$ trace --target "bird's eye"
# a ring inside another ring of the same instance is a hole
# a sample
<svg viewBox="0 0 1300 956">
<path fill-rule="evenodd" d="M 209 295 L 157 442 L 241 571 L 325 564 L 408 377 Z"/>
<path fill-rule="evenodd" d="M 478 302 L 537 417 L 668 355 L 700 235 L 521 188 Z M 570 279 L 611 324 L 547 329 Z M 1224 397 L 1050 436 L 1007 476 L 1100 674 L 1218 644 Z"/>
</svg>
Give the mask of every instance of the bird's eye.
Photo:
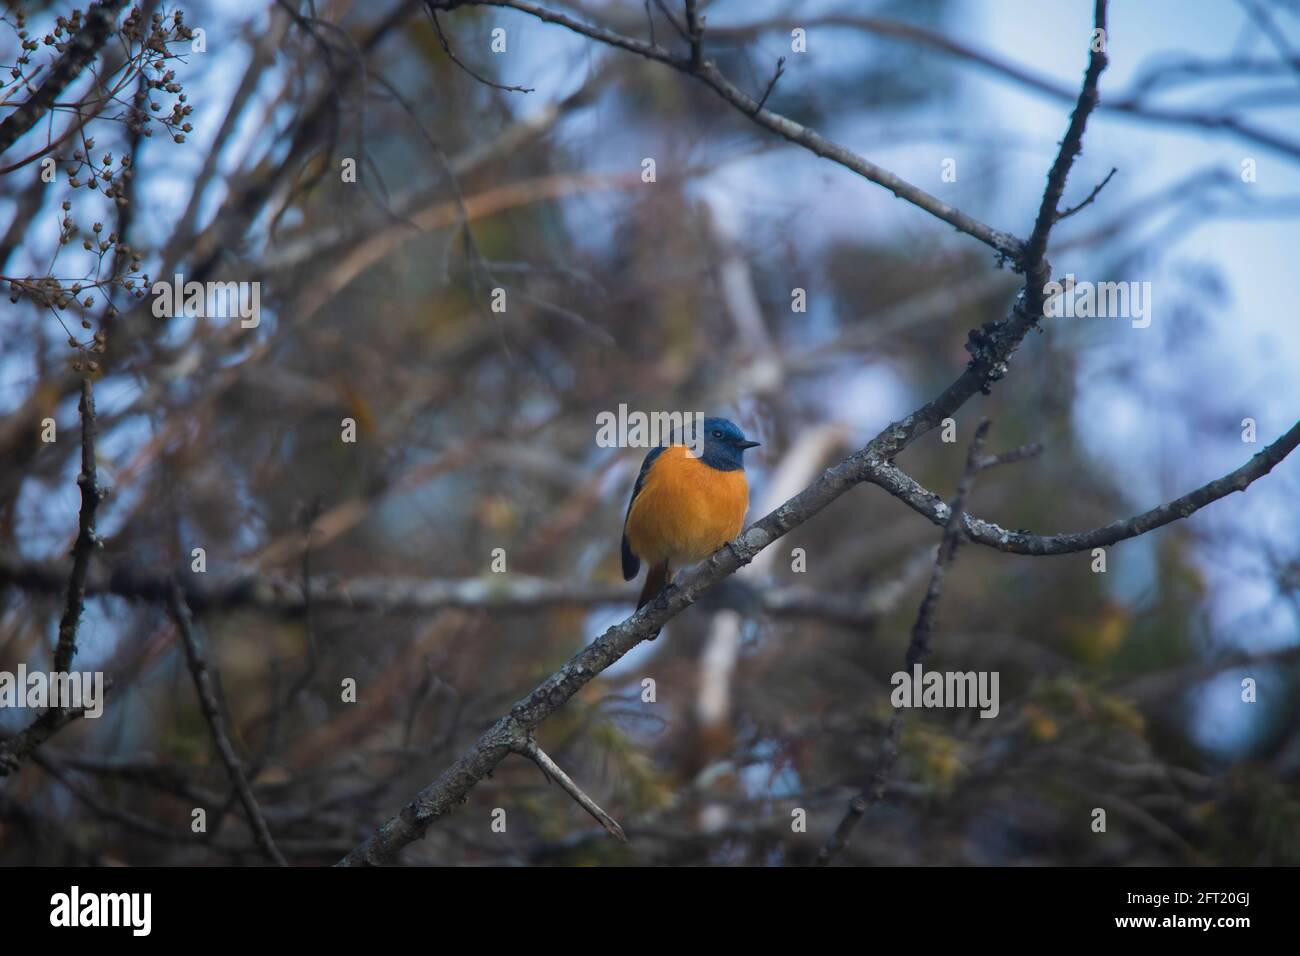
<svg viewBox="0 0 1300 956">
<path fill-rule="evenodd" d="M 712 433 L 712 437 L 717 438 L 723 438 L 723 434 L 721 430 L 714 430 Z"/>
</svg>

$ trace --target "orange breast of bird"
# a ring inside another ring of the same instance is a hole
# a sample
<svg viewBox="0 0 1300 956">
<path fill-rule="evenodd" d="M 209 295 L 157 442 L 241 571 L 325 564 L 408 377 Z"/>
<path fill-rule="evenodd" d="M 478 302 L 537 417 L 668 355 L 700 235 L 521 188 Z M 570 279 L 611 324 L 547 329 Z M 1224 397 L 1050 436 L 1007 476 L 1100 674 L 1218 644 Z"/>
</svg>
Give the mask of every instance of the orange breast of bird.
<svg viewBox="0 0 1300 956">
<path fill-rule="evenodd" d="M 653 463 L 627 517 L 625 532 L 633 552 L 652 566 L 664 561 L 675 569 L 700 561 L 740 533 L 748 506 L 748 486 L 743 469 L 724 471 L 715 469 L 688 453 L 686 446 L 667 447 Z"/>
</svg>

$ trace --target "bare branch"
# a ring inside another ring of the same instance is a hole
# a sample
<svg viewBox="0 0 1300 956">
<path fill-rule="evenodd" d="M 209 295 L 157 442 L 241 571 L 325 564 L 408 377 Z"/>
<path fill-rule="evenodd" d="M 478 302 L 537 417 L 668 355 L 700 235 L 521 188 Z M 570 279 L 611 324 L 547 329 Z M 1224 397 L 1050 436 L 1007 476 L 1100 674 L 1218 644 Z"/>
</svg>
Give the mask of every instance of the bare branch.
<svg viewBox="0 0 1300 956">
<path fill-rule="evenodd" d="M 518 92 L 525 93 L 534 92 L 533 88 L 498 83 L 481 75 L 461 60 L 452 49 L 438 17 L 437 9 L 431 1 L 426 7 L 438 38 L 444 52 L 453 63 L 475 80 L 491 88 L 506 92 Z"/>
<path fill-rule="evenodd" d="M 984 419 L 977 428 L 968 450 L 965 467 L 945 525 L 927 590 L 918 609 L 905 658 L 905 670 L 909 672 L 929 655 L 935 612 L 941 596 L 946 572 L 954 559 L 960 539 L 965 500 L 976 473 L 981 470 L 982 450 L 991 423 Z M 896 760 L 902 731 L 903 708 L 894 708 L 869 781 L 850 801 L 848 809 L 831 836 L 818 852 L 816 859 L 817 865 L 826 865 L 845 849 L 852 832 L 867 811 L 882 799 Z"/>
<path fill-rule="evenodd" d="M 988 338 L 988 353 L 976 361 L 938 398 L 886 428 L 861 450 L 828 470 L 817 480 L 750 527 L 742 535 L 681 576 L 654 601 L 592 642 L 501 717 L 437 779 L 420 791 L 412 801 L 342 860 L 339 865 L 378 865 L 415 840 L 421 838 L 433 821 L 455 809 L 465 795 L 512 751 L 525 744 L 528 733 L 565 704 L 575 693 L 717 584 L 785 534 L 814 517 L 850 489 L 877 472 L 885 463 L 979 391 L 989 372 L 987 363 L 1009 353 L 1030 325 L 1010 324 L 1012 333 L 1000 327 Z"/>
<path fill-rule="evenodd" d="M 985 457 L 977 464 L 980 471 L 1001 465 L 1019 462 L 1039 455 L 1043 449 L 1042 444 L 1034 442 L 1009 451 Z"/>
<path fill-rule="evenodd" d="M 95 455 L 96 423 L 93 387 L 89 377 L 82 377 L 79 407 L 81 423 L 81 470 L 77 479 L 81 494 L 77 537 L 73 547 L 73 566 L 66 583 L 65 607 L 60 621 L 53 667 L 56 672 L 70 671 L 76 651 L 76 639 L 85 599 L 87 575 L 98 540 L 95 529 L 95 515 L 103 494 L 98 486 Z M 31 725 L 15 736 L 0 742 L 0 776 L 10 774 L 46 740 L 63 727 L 84 713 L 85 707 L 56 708 L 46 711 Z"/>
<path fill-rule="evenodd" d="M 562 607 L 591 607 L 608 604 L 630 604 L 636 599 L 637 589 L 621 584 L 582 584 L 514 574 L 505 582 L 483 579 L 408 579 L 380 576 L 341 579 L 315 575 L 306 580 L 276 577 L 263 572 L 245 571 L 209 585 L 205 577 L 186 578 L 182 587 L 187 606 L 197 615 L 252 609 L 286 615 L 306 614 L 308 607 L 364 613 L 427 614 L 453 608 L 518 613 Z M 872 596 L 822 594 L 803 586 L 773 586 L 766 583 L 759 587 L 747 587 L 723 597 L 722 603 L 780 618 L 813 618 L 858 627 L 870 625 L 878 616 Z M 86 593 L 161 603 L 168 602 L 173 579 L 165 574 L 140 570 L 128 562 L 109 565 L 97 561 L 86 582 Z M 63 588 L 65 571 L 61 562 L 26 562 L 0 554 L 0 581 L 37 593 L 53 593 Z"/>
<path fill-rule="evenodd" d="M 84 715 L 87 708 L 83 705 L 75 708 L 58 708 L 46 710 L 31 724 L 15 735 L 0 742 L 0 776 L 6 776 L 16 771 L 25 760 L 36 755 L 36 750 L 47 740 L 72 721 Z"/>
<path fill-rule="evenodd" d="M 55 671 L 68 671 L 76 651 L 76 636 L 84 603 L 85 581 L 91 557 L 97 546 L 95 516 L 98 505 L 103 496 L 98 486 L 95 457 L 96 426 L 93 387 L 89 378 L 83 377 L 79 410 L 82 424 L 81 437 L 81 469 L 77 480 L 81 495 L 78 533 L 73 550 L 73 569 L 68 582 L 65 610 L 60 622 L 54 665 Z"/>
<path fill-rule="evenodd" d="M 622 843 L 627 843 L 627 838 L 621 826 L 586 794 L 536 743 L 531 736 L 517 751 L 523 755 L 534 761 L 548 778 L 553 780 L 608 831 L 612 836 Z"/>
<path fill-rule="evenodd" d="M 1143 534 L 1186 517 L 1233 492 L 1242 491 L 1269 472 L 1300 444 L 1300 421 L 1290 430 L 1239 468 L 1184 495 L 1135 516 L 1086 531 L 1043 536 L 1021 531 L 1007 530 L 996 524 L 966 514 L 964 520 L 966 534 L 973 541 L 1000 551 L 1030 555 L 1057 555 L 1105 547 Z M 936 524 L 943 525 L 948 520 L 947 506 L 935 495 L 892 464 L 882 464 L 868 480 L 878 485 Z"/>
<path fill-rule="evenodd" d="M 686 26 L 686 30 L 689 37 L 691 54 L 690 61 L 691 69 L 697 71 L 703 66 L 702 44 L 703 22 L 698 13 L 697 6 L 697 0 L 684 0 Z"/>
<path fill-rule="evenodd" d="M 1023 297 L 1006 321 L 987 323 L 966 345 L 972 356 L 964 373 L 938 397 L 882 431 L 867 446 L 835 467 L 682 577 L 654 601 L 583 649 L 501 718 L 443 774 L 341 861 L 341 865 L 379 864 L 425 833 L 432 821 L 452 810 L 470 789 L 511 751 L 523 745 L 533 729 L 600 673 L 720 581 L 746 563 L 774 541 L 814 516 L 854 485 L 877 473 L 888 461 L 979 392 L 986 392 L 1005 372 L 1005 362 L 1042 314 L 1044 274 L 1051 274 L 1043 253 L 1066 177 L 1079 148 L 1086 119 L 1096 101 L 1096 82 L 1106 60 L 1095 51 L 1067 135 L 1051 172 L 1036 228 L 1035 254 L 1010 236 L 1002 245 L 1027 274 Z M 700 78 L 744 112 L 757 105 L 705 62 L 698 72 L 659 49 L 520 0 L 502 0 L 489 5 L 509 6 L 595 39 L 659 60 Z M 902 181 L 764 108 L 754 118 L 822 156 L 829 148 L 844 157 L 843 164 L 884 185 Z M 912 200 L 948 222 L 963 222 L 969 234 L 991 238 L 987 226 L 966 223 L 964 215 L 923 194 Z M 1099 24 L 1104 30 L 1105 3 L 1099 0 L 1096 11 Z"/>
<path fill-rule="evenodd" d="M 698 79 L 760 125 L 822 157 L 838 163 L 991 247 L 1005 258 L 1019 263 L 1022 251 L 1020 241 L 1010 234 L 991 227 L 847 149 L 822 137 L 811 129 L 760 106 L 758 102 L 724 78 L 710 62 L 702 61 L 696 68 L 690 58 L 681 58 L 654 44 L 623 35 L 603 27 L 588 24 L 562 13 L 549 10 L 528 0 L 468 0 L 462 2 L 426 0 L 442 9 L 470 6 L 495 6 L 511 8 L 605 44 L 663 63 Z"/>
<path fill-rule="evenodd" d="M 1140 75 L 1122 92 L 1101 105 L 1101 109 L 1150 121 L 1157 124 L 1232 134 L 1293 158 L 1300 158 L 1300 141 L 1285 138 L 1271 130 L 1251 125 L 1238 117 L 1216 110 L 1203 110 L 1161 106 L 1147 101 L 1147 95 L 1160 80 L 1182 77 L 1204 77 L 1214 75 L 1269 75 L 1295 66 L 1294 60 L 1268 61 L 1235 57 L 1220 62 L 1191 58 L 1165 61 Z M 712 27 L 710 33 L 716 40 L 739 41 L 770 31 L 787 31 L 792 28 L 835 27 L 853 29 L 934 49 L 1061 102 L 1075 100 L 1075 91 L 1049 77 L 926 27 L 883 17 L 845 13 L 798 18 L 770 18 L 758 23 Z"/>
<path fill-rule="evenodd" d="M 1117 168 L 1113 167 L 1107 175 L 1091 192 L 1082 202 L 1059 213 L 1056 218 L 1057 223 L 1072 216 L 1092 203 L 1117 172 Z"/>
<path fill-rule="evenodd" d="M 1065 188 L 1067 177 L 1076 157 L 1082 150 L 1083 138 L 1088 118 L 1099 102 L 1098 87 L 1100 76 L 1108 64 L 1105 48 L 1109 40 L 1106 30 L 1107 0 L 1095 0 L 1094 15 L 1095 38 L 1092 43 L 1087 70 L 1067 131 L 1048 176 L 1048 181 L 1035 224 L 1025 248 L 1025 263 L 1038 263 L 1043 259 L 1051 230 L 1058 218 L 1058 207 Z"/>
<path fill-rule="evenodd" d="M 783 56 L 778 58 L 777 64 L 774 73 L 756 107 L 751 115 L 756 114 L 762 110 L 775 87 L 777 83 L 784 73 L 785 57 Z"/>
<path fill-rule="evenodd" d="M 238 758 L 227 736 L 208 665 L 204 658 L 199 640 L 193 629 L 190 612 L 179 585 L 174 584 L 170 595 L 169 608 L 181 640 L 203 714 L 216 750 L 240 799 L 257 843 L 266 857 L 279 867 L 287 865 L 284 858 L 276 847 Z"/>
<path fill-rule="evenodd" d="M 39 89 L 24 103 L 0 123 L 0 155 L 6 151 L 47 113 L 63 92 L 95 58 L 106 43 L 116 24 L 117 14 L 126 4 L 126 0 L 102 0 L 88 9 L 82 27 L 70 41 L 66 51 L 53 66 Z"/>
<path fill-rule="evenodd" d="M 1286 36 L 1265 7 L 1253 0 L 1238 0 L 1239 4 L 1244 7 L 1259 29 L 1276 49 L 1283 62 L 1300 78 L 1300 57 L 1290 45 Z"/>
<path fill-rule="evenodd" d="M 684 25 L 680 23 L 667 6 L 664 0 L 652 0 L 660 12 L 673 28 L 680 38 L 689 44 L 690 38 Z M 651 19 L 651 44 L 655 44 L 652 17 Z M 649 0 L 647 0 L 647 13 L 648 11 L 648 4 Z"/>
</svg>

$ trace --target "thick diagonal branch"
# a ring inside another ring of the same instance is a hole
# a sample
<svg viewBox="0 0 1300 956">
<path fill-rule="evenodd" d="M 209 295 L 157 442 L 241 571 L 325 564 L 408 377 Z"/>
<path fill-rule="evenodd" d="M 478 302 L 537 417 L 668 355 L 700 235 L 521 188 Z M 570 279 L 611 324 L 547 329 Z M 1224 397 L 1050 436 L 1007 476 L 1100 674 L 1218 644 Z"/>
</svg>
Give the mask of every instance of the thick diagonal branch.
<svg viewBox="0 0 1300 956">
<path fill-rule="evenodd" d="M 376 865 L 387 861 L 404 846 L 422 837 L 433 821 L 455 809 L 467 793 L 509 754 L 525 744 L 529 733 L 560 708 L 586 684 L 709 590 L 784 535 L 813 518 L 838 498 L 876 472 L 893 457 L 956 410 L 983 387 L 991 363 L 1000 363 L 1020 339 L 1001 334 L 992 338 L 988 354 L 972 363 L 939 397 L 887 427 L 862 449 L 824 472 L 816 481 L 748 528 L 741 536 L 683 575 L 655 600 L 584 648 L 497 721 L 441 775 L 341 861 L 341 865 Z"/>
</svg>

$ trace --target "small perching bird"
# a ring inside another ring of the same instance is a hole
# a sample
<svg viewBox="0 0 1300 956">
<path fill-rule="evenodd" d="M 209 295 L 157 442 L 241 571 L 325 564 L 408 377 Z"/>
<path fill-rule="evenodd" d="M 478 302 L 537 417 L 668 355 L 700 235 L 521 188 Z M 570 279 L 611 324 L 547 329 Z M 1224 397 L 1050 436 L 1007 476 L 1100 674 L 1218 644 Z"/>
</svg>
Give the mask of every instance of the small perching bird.
<svg viewBox="0 0 1300 956">
<path fill-rule="evenodd" d="M 691 446 L 675 443 L 652 449 L 645 458 L 633 490 L 624 524 L 622 540 L 622 567 L 625 580 L 634 579 L 643 560 L 648 564 L 647 577 L 637 605 L 638 609 L 653 600 L 670 581 L 675 571 L 700 561 L 740 534 L 748 506 L 748 487 L 743 464 L 743 452 L 760 444 L 747 439 L 739 427 L 725 418 L 705 417 L 703 442 L 693 441 Z M 697 457 L 692 448 L 702 448 Z"/>
</svg>

